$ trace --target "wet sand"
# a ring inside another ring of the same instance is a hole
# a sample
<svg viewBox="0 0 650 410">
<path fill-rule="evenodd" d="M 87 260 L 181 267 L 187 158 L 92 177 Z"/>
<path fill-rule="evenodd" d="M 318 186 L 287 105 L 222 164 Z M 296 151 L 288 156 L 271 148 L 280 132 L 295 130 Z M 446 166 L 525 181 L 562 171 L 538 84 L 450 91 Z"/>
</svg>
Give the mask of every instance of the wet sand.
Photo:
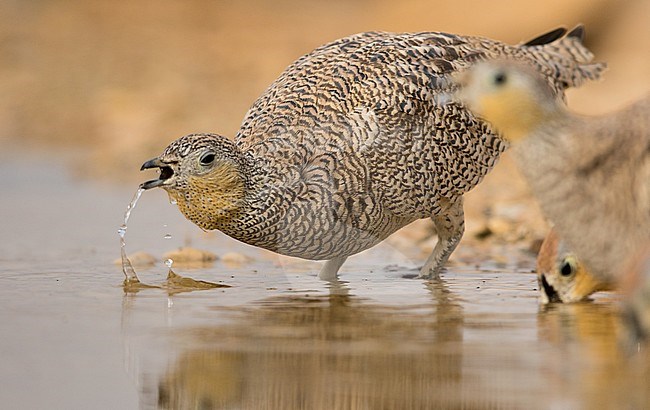
<svg viewBox="0 0 650 410">
<path fill-rule="evenodd" d="M 72 180 L 59 164 L 40 156 L 9 155 L 0 158 L 0 180 L 3 239 L 0 246 L 0 317 L 2 358 L 0 402 L 4 408 L 98 409 L 131 408 L 373 408 L 647 408 L 650 404 L 650 357 L 646 351 L 627 356 L 619 347 L 618 302 L 614 294 L 599 295 L 596 302 L 539 310 L 533 256 L 516 248 L 476 247 L 460 244 L 460 256 L 438 282 L 412 279 L 421 260 L 385 244 L 352 258 L 342 270 L 342 282 L 331 284 L 317 280 L 318 263 L 279 258 L 219 235 L 206 235 L 181 217 L 161 191 L 146 192 L 130 220 L 126 246 L 130 251 L 143 250 L 161 258 L 154 266 L 137 271 L 143 283 L 162 284 L 168 273 L 161 256 L 171 249 L 188 244 L 220 254 L 235 251 L 255 258 L 253 262 L 237 267 L 217 261 L 198 269 L 175 267 L 176 272 L 190 278 L 231 285 L 223 288 L 177 293 L 157 288 L 124 293 L 122 268 L 112 263 L 121 254 L 117 230 L 133 189 Z"/>
</svg>

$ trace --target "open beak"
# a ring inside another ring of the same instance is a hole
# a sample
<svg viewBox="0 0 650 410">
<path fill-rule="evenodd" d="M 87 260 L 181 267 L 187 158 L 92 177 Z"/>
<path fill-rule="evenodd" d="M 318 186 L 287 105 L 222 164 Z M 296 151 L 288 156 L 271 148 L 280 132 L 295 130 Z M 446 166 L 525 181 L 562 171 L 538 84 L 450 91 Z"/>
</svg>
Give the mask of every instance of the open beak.
<svg viewBox="0 0 650 410">
<path fill-rule="evenodd" d="M 160 172 L 159 178 L 154 180 L 147 181 L 141 184 L 140 187 L 146 190 L 164 185 L 174 174 L 171 164 L 164 162 L 158 158 L 155 158 L 145 162 L 141 167 L 141 171 L 147 169 L 155 168 L 159 168 Z"/>
</svg>

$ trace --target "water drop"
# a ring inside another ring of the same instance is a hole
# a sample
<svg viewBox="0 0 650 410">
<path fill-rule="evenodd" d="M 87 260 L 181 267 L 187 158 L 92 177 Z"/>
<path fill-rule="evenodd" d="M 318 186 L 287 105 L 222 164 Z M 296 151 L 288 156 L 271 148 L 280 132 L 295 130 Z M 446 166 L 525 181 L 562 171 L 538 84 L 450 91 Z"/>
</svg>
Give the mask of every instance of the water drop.
<svg viewBox="0 0 650 410">
<path fill-rule="evenodd" d="M 171 269 L 173 264 L 173 260 L 171 258 L 167 258 L 169 259 L 166 259 L 164 263 L 165 263 L 166 266 L 170 269 Z"/>
<path fill-rule="evenodd" d="M 173 198 L 170 197 L 170 201 L 169 199 L 170 204 L 175 205 L 177 205 L 177 200 Z"/>
<path fill-rule="evenodd" d="M 169 234 L 165 234 L 164 237 L 164 239 L 171 239 L 172 237 L 172 235 L 168 233 Z"/>
</svg>

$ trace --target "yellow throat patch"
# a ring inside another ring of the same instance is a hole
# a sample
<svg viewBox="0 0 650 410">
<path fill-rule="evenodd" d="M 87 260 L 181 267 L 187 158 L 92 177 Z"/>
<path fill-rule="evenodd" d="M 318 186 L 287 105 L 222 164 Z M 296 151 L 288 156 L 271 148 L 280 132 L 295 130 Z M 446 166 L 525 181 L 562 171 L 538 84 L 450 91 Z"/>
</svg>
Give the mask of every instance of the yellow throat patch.
<svg viewBox="0 0 650 410">
<path fill-rule="evenodd" d="M 479 98 L 478 105 L 478 111 L 482 117 L 494 126 L 494 128 L 508 140 L 515 142 L 525 137 L 535 129 L 544 119 L 544 110 L 534 96 L 531 95 L 529 91 L 522 89 L 509 87 L 505 89 L 483 95 Z"/>
<path fill-rule="evenodd" d="M 183 193 L 176 191 L 169 193 L 175 199 L 180 210 L 187 218 L 205 230 L 219 229 L 237 217 L 238 211 L 242 206 L 245 193 L 244 181 L 236 164 L 229 162 L 218 163 L 210 172 L 200 175 L 189 175 L 188 180 L 188 191 Z"/>
</svg>

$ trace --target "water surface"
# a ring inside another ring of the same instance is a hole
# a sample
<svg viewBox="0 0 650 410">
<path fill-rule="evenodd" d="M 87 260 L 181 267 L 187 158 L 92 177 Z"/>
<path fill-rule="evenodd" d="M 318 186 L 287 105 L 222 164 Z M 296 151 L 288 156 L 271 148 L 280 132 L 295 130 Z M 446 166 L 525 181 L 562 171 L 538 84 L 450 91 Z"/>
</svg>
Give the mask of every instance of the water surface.
<svg viewBox="0 0 650 410">
<path fill-rule="evenodd" d="M 237 250 L 255 258 L 254 262 L 237 267 L 218 262 L 198 269 L 173 267 L 181 275 L 232 287 L 177 293 L 158 288 L 124 293 L 122 268 L 112 262 L 121 256 L 117 229 L 136 186 L 117 187 L 72 179 L 59 164 L 45 158 L 5 154 L 0 163 L 0 214 L 3 238 L 0 244 L 0 351 L 2 355 L 0 402 L 2 408 L 97 409 L 175 408 L 284 409 L 354 408 L 363 409 L 501 408 L 650 408 L 650 357 L 645 351 L 629 356 L 619 349 L 618 304 L 615 296 L 605 294 L 592 303 L 539 309 L 532 256 L 513 248 L 463 248 L 472 261 L 451 266 L 439 281 L 411 280 L 420 261 L 385 244 L 349 260 L 337 284 L 317 280 L 319 264 L 278 258 L 219 235 L 206 235 L 182 218 L 160 190 L 144 193 L 129 222 L 127 249 L 148 251 L 160 260 L 155 266 L 136 270 L 143 283 L 162 284 L 168 273 L 161 254 L 186 243 L 218 253 Z M 491 263 L 493 253 L 499 252 L 501 264 Z"/>
</svg>

